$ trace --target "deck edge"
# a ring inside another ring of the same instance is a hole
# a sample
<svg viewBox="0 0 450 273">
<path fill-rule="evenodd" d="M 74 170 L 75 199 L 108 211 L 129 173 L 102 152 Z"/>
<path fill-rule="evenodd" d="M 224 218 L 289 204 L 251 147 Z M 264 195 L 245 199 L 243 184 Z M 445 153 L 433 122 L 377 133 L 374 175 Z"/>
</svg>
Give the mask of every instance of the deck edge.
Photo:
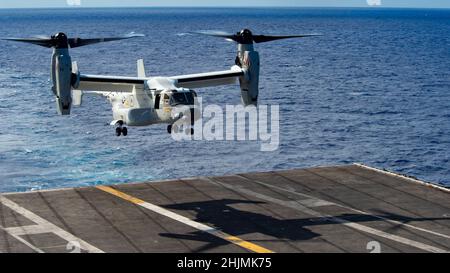
<svg viewBox="0 0 450 273">
<path fill-rule="evenodd" d="M 423 186 L 434 188 L 447 193 L 450 193 L 450 188 L 447 188 L 443 186 L 441 186 L 436 183 L 428 182 L 420 180 L 416 178 L 410 177 L 406 175 L 397 173 L 393 171 L 384 169 L 380 169 L 366 165 L 362 163 L 353 163 L 354 166 L 358 166 L 358 167 L 366 169 L 385 174 L 391 176 L 395 177 L 400 178 L 407 181 L 419 184 Z"/>
<path fill-rule="evenodd" d="M 450 194 L 450 188 L 447 188 L 434 183 L 422 181 L 418 179 L 407 176 L 407 175 L 396 173 L 392 171 L 384 169 L 380 169 L 366 165 L 362 163 L 358 163 L 354 162 L 356 163 L 341 165 L 344 166 L 351 166 L 351 165 L 381 173 L 391 176 L 399 178 L 412 182 L 420 184 L 424 186 L 431 187 Z M 5 196 L 12 195 L 16 195 L 39 192 L 40 193 L 59 191 L 65 191 L 78 189 L 82 189 L 94 187 L 99 185 L 91 185 L 93 186 L 70 187 L 53 188 L 36 190 L 20 192 L 0 192 L 0 195 Z M 196 176 L 192 177 L 180 178 L 166 179 L 150 180 L 144 181 L 140 181 L 125 183 L 119 183 L 105 184 L 105 186 L 128 185 L 147 183 L 160 183 L 172 181 L 177 180 L 188 180 L 197 179 L 203 176 Z M 310 168 L 338 167 L 340 165 L 334 165 L 330 166 L 316 166 Z M 309 169 L 307 168 L 294 168 L 297 169 Z M 287 170 L 277 170 L 280 171 L 289 171 Z M 265 172 L 271 172 L 269 171 L 262 171 Z"/>
</svg>

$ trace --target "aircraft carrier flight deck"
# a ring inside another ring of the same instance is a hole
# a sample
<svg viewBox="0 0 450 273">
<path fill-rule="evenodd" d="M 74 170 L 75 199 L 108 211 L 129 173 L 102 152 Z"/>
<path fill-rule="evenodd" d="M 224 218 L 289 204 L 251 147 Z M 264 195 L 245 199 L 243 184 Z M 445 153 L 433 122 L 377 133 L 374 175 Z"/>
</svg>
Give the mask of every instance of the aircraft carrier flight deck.
<svg viewBox="0 0 450 273">
<path fill-rule="evenodd" d="M 192 253 L 215 252 L 233 253 L 250 252 L 260 253 L 287 252 L 303 253 L 334 252 L 450 252 L 450 198 L 448 189 L 359 164 L 341 166 L 322 167 L 211 177 L 199 177 L 165 181 L 51 190 L 20 193 L 6 193 L 0 195 L 0 252 L 161 252 Z"/>
</svg>

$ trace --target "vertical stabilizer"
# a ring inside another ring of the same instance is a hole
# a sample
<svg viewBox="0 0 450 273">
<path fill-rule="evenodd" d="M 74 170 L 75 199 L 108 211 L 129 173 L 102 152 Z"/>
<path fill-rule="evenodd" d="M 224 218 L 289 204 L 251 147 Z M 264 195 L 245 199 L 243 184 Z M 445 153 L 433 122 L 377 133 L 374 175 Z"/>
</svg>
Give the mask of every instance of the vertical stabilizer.
<svg viewBox="0 0 450 273">
<path fill-rule="evenodd" d="M 138 77 L 143 78 L 147 77 L 146 76 L 145 70 L 144 61 L 143 59 L 139 59 L 137 62 L 137 67 Z"/>
</svg>

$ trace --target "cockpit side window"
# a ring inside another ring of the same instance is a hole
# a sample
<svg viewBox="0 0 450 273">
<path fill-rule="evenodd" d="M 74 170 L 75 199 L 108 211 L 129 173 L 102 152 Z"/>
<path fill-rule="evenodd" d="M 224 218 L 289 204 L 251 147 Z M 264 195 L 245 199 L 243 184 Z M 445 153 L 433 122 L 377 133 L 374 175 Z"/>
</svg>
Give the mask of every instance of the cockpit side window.
<svg viewBox="0 0 450 273">
<path fill-rule="evenodd" d="M 187 102 L 184 93 L 180 93 L 176 92 L 178 93 L 173 93 L 171 98 L 170 103 L 173 106 L 180 105 L 185 105 Z"/>
<path fill-rule="evenodd" d="M 193 105 L 195 104 L 194 101 L 194 95 L 191 93 L 185 93 L 187 100 L 189 105 Z"/>
<path fill-rule="evenodd" d="M 192 94 L 193 93 L 179 92 L 177 93 L 173 93 L 171 98 L 170 103 L 172 106 L 181 105 L 194 105 L 194 98 Z"/>
</svg>

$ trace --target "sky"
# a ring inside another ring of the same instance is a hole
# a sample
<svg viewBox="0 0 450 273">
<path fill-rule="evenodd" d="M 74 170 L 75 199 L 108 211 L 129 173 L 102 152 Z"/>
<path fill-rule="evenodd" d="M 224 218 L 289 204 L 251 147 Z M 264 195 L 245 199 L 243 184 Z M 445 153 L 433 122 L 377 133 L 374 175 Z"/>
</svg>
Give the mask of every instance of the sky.
<svg viewBox="0 0 450 273">
<path fill-rule="evenodd" d="M 244 1 L 240 0 L 153 0 L 61 0 L 22 0 L 18 1 L 6 0 L 0 0 L 0 8 L 36 8 L 76 6 L 83 7 L 108 7 L 141 6 L 209 6 L 213 7 L 220 6 L 278 6 L 299 7 L 303 6 L 332 7 L 366 7 L 370 4 L 374 6 L 387 7 L 425 8 L 450 8 L 450 0 L 248 0 Z"/>
</svg>

